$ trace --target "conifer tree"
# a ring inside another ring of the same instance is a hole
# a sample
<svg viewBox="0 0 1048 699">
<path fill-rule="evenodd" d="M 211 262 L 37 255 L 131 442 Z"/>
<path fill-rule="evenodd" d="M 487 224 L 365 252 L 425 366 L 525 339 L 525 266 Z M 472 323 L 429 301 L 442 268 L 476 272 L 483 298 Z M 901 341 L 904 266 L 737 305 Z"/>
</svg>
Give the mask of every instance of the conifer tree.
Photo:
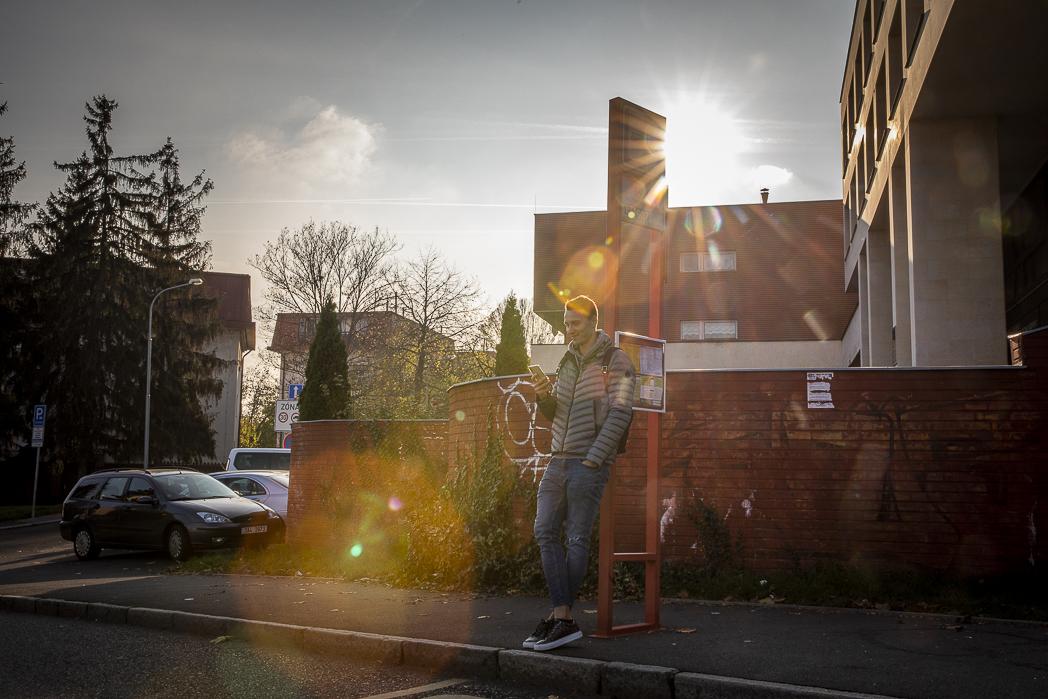
<svg viewBox="0 0 1048 699">
<path fill-rule="evenodd" d="M 4 136 L 0 141 L 0 258 L 21 250 L 20 242 L 23 225 L 33 210 L 33 205 L 16 201 L 13 197 L 14 187 L 26 177 L 25 163 L 17 161 L 14 154 L 15 149 L 13 138 Z M 7 102 L 0 104 L 0 117 L 7 111 Z"/>
<path fill-rule="evenodd" d="M 142 450 L 147 309 L 155 293 L 196 275 L 209 264 L 209 249 L 198 240 L 202 198 L 211 186 L 198 178 L 183 187 L 178 177 L 177 151 L 169 144 L 155 153 L 117 157 L 109 141 L 117 103 L 100 95 L 87 104 L 85 119 L 90 148 L 72 162 L 54 164 L 67 175 L 64 185 L 46 200 L 32 244 L 30 273 L 35 285 L 36 346 L 25 354 L 37 363 L 27 373 L 25 400 L 49 403 L 50 459 L 66 483 L 108 458 L 121 462 L 137 461 Z M 214 444 L 210 422 L 200 402 L 216 398 L 221 388 L 213 373 L 219 361 L 201 346 L 217 332 L 216 302 L 185 288 L 165 295 L 154 307 L 152 453 L 155 463 L 168 458 L 186 462 L 212 455 Z"/>
<path fill-rule="evenodd" d="M 21 260 L 2 258 L 23 253 L 25 239 L 25 223 L 33 209 L 33 205 L 19 202 L 14 199 L 14 187 L 26 177 L 25 163 L 16 161 L 14 141 L 12 137 L 2 137 L 0 141 L 0 329 L 0 335 L 5 339 L 0 345 L 0 366 L 5 367 L 0 373 L 0 440 L 24 439 L 28 425 L 28 414 L 15 396 L 18 379 L 16 368 L 20 362 L 23 334 L 29 331 L 28 317 L 23 307 L 28 287 L 25 267 Z M 7 112 L 7 102 L 0 104 L 0 116 Z"/>
<path fill-rule="evenodd" d="M 333 301 L 329 300 L 322 311 L 316 327 L 316 333 L 311 343 L 306 367 L 304 384 L 299 403 L 299 415 L 301 420 L 344 419 L 351 417 L 351 411 L 346 349 L 343 343 Z"/>
<path fill-rule="evenodd" d="M 522 301 L 517 299 L 512 291 L 504 301 L 501 319 L 499 341 L 496 346 L 496 352 L 494 372 L 494 376 L 507 376 L 528 373 L 528 355 L 522 318 L 524 309 Z"/>
</svg>

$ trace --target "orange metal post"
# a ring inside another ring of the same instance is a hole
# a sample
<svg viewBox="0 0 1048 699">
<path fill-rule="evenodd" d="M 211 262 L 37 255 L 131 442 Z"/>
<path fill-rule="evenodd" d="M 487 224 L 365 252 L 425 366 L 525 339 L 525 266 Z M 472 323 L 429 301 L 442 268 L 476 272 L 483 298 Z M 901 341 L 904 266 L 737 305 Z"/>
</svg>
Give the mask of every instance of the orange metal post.
<svg viewBox="0 0 1048 699">
<path fill-rule="evenodd" d="M 647 451 L 646 456 L 645 539 L 644 552 L 615 552 L 614 537 L 615 474 L 609 481 L 600 509 L 597 623 L 596 637 L 607 637 L 658 628 L 660 612 L 659 487 L 659 457 L 661 413 L 650 412 L 647 418 Z M 624 233 L 622 193 L 627 189 L 622 185 L 626 179 L 637 175 L 634 163 L 626 161 L 624 152 L 639 145 L 626 140 L 654 125 L 664 131 L 665 121 L 660 116 L 617 98 L 611 102 L 609 125 L 609 174 L 607 231 L 608 243 L 619 266 L 619 276 L 606 302 L 602 327 L 611 335 L 619 326 L 620 281 L 624 271 L 622 238 Z M 613 600 L 614 564 L 618 562 L 643 562 L 645 566 L 645 622 L 615 626 L 613 622 Z M 648 335 L 657 338 L 662 336 L 662 287 L 665 228 L 651 228 L 650 218 L 643 218 L 650 231 Z M 641 161 L 641 181 L 648 187 L 657 187 L 655 174 L 664 176 L 664 162 L 654 163 Z M 664 193 L 655 205 L 666 207 Z M 631 210 L 630 220 L 636 218 Z"/>
</svg>

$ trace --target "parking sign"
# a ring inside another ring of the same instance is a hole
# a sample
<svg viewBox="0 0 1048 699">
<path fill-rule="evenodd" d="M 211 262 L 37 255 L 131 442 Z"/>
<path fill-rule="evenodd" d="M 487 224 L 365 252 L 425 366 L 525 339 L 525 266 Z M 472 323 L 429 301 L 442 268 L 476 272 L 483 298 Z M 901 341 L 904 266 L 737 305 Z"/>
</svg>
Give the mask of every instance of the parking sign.
<svg viewBox="0 0 1048 699">
<path fill-rule="evenodd" d="M 42 447 L 43 443 L 47 409 L 47 406 L 43 404 L 36 404 L 33 409 L 32 436 L 31 446 L 35 448 Z"/>
</svg>

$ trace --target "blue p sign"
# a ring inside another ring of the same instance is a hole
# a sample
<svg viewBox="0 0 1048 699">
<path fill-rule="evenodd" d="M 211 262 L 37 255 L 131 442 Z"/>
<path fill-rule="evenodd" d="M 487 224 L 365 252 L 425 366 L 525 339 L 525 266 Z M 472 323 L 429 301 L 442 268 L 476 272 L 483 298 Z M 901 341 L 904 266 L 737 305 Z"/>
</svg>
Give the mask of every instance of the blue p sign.
<svg viewBox="0 0 1048 699">
<path fill-rule="evenodd" d="M 34 406 L 33 413 L 33 427 L 41 427 L 45 426 L 47 407 L 45 404 L 39 404 Z"/>
</svg>

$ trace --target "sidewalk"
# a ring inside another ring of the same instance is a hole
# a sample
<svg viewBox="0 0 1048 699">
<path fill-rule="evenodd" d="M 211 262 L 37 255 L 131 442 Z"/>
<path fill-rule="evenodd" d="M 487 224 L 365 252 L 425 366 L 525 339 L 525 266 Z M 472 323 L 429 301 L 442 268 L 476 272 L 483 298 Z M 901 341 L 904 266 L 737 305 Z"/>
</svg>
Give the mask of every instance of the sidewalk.
<svg viewBox="0 0 1048 699">
<path fill-rule="evenodd" d="M 668 667 L 681 671 L 848 691 L 907 697 L 1045 696 L 1048 692 L 1048 624 L 991 620 L 959 620 L 941 616 L 797 607 L 667 601 L 662 608 L 662 630 L 610 639 L 589 638 L 548 655 Z M 90 565 L 83 566 L 77 585 L 11 580 L 12 576 L 0 576 L 0 594 L 30 595 L 164 609 L 518 650 L 546 606 L 545 600 L 533 597 L 502 597 L 435 593 L 389 588 L 383 585 L 298 577 L 151 575 L 152 567 L 131 560 L 122 577 L 90 578 Z M 618 604 L 616 624 L 643 620 L 639 604 Z M 580 604 L 576 614 L 584 631 L 591 632 L 596 624 L 593 602 Z"/>
<path fill-rule="evenodd" d="M 0 531 L 51 524 L 57 524 L 61 518 L 61 514 L 54 514 L 39 516 L 35 518 L 30 518 L 0 522 Z"/>
</svg>

